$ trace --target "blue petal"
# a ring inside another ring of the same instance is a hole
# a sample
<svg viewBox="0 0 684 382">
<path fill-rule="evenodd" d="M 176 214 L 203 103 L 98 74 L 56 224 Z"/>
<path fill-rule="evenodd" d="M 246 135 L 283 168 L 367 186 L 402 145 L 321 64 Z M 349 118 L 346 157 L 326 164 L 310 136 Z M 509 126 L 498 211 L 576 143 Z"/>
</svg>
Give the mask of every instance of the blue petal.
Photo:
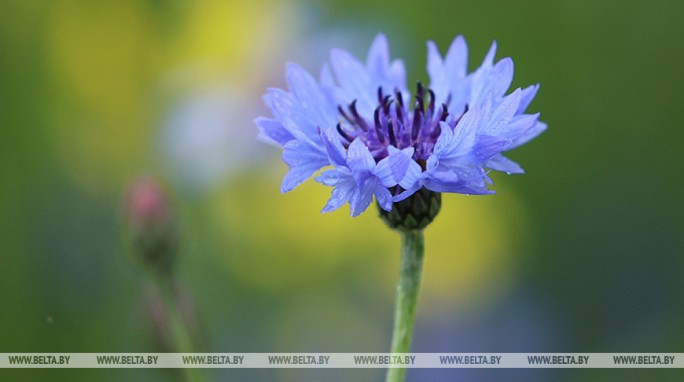
<svg viewBox="0 0 684 382">
<path fill-rule="evenodd" d="M 473 153 L 473 148 L 476 143 L 476 134 L 480 119 L 478 109 L 471 109 L 462 117 L 459 123 L 453 130 L 446 123 L 441 123 L 441 132 L 435 145 L 433 150 L 433 154 L 428 158 L 426 165 L 428 171 L 433 171 L 437 169 L 462 164 L 468 161 Z"/>
<path fill-rule="evenodd" d="M 353 218 L 366 210 L 372 201 L 374 194 L 382 209 L 391 210 L 392 204 L 392 196 L 389 190 L 378 181 L 377 177 L 368 171 L 364 171 L 359 173 L 353 173 L 346 167 L 336 167 L 335 169 L 324 171 L 321 175 L 316 178 L 316 181 L 326 185 L 335 187 L 330 198 L 322 212 L 329 212 L 337 209 L 347 202 L 350 204 L 350 213 Z"/>
<path fill-rule="evenodd" d="M 427 45 L 428 49 L 427 65 L 427 69 L 430 80 L 430 87 L 435 93 L 437 99 L 442 100 L 446 100 L 449 92 L 447 77 L 447 72 L 445 71 L 442 59 L 436 44 L 432 41 L 428 41 Z"/>
<path fill-rule="evenodd" d="M 524 144 L 533 139 L 546 130 L 547 126 L 545 122 L 538 121 L 534 126 L 529 129 L 515 140 L 513 142 L 512 148 L 514 148 Z"/>
<path fill-rule="evenodd" d="M 521 95 L 520 103 L 516 112 L 516 114 L 520 114 L 525 112 L 525 111 L 536 95 L 540 85 L 536 84 L 537 85 L 532 85 L 522 90 Z"/>
<path fill-rule="evenodd" d="M 412 158 L 415 149 L 411 147 L 401 150 L 397 149 L 392 146 L 388 146 L 389 155 L 378 163 L 375 169 L 374 173 L 385 187 L 392 187 L 398 184 L 405 188 L 413 187 L 420 179 L 422 171 L 419 165 Z"/>
<path fill-rule="evenodd" d="M 406 87 L 406 76 L 404 66 L 402 60 L 396 60 L 390 63 L 390 55 L 388 43 L 384 34 L 378 34 L 375 39 L 369 51 L 366 63 L 366 68 L 369 76 L 370 84 L 370 88 L 366 90 L 374 92 L 381 86 L 387 95 L 397 89 L 404 91 Z"/>
<path fill-rule="evenodd" d="M 297 105 L 301 113 L 309 119 L 310 123 L 316 126 L 324 126 L 335 125 L 337 118 L 337 110 L 336 105 L 326 102 L 326 98 L 319 85 L 314 78 L 297 64 L 288 63 L 286 75 L 290 91 L 297 100 Z"/>
<path fill-rule="evenodd" d="M 366 63 L 366 66 L 372 78 L 384 78 L 389 70 L 389 63 L 390 59 L 389 54 L 389 49 L 387 40 L 384 34 L 378 34 L 374 40 L 369 51 Z"/>
<path fill-rule="evenodd" d="M 334 78 L 330 69 L 329 65 L 327 63 L 323 65 L 323 67 L 321 71 L 320 80 L 321 85 L 325 86 L 334 87 L 335 83 Z"/>
<path fill-rule="evenodd" d="M 451 150 L 458 152 L 462 155 L 473 146 L 478 129 L 481 123 L 481 113 L 476 109 L 472 109 L 465 113 L 457 125 L 453 128 L 454 135 Z M 444 128 L 445 124 L 439 125 Z"/>
<path fill-rule="evenodd" d="M 438 102 L 446 102 L 450 97 L 451 101 L 449 105 L 450 110 L 461 110 L 465 104 L 468 85 L 466 80 L 468 51 L 465 39 L 459 35 L 453 41 L 443 62 L 435 42 L 428 41 L 428 58 L 427 68 L 430 79 L 430 89 L 434 92 Z"/>
<path fill-rule="evenodd" d="M 356 188 L 356 183 L 351 175 L 346 168 L 341 169 L 326 170 L 315 180 L 329 186 L 334 186 L 331 196 L 321 212 L 330 212 L 338 209 L 346 203 L 348 202 Z"/>
<path fill-rule="evenodd" d="M 453 140 L 454 133 L 454 129 L 459 128 L 459 124 L 453 128 L 446 123 L 440 121 L 440 133 L 433 149 L 433 153 L 442 153 L 450 147 Z M 461 126 L 464 121 L 471 117 L 468 115 L 473 113 L 470 111 L 464 115 L 460 122 Z"/>
<path fill-rule="evenodd" d="M 487 100 L 483 109 L 483 119 L 479 133 L 484 134 L 498 136 L 505 133 L 505 130 L 515 113 L 519 105 L 521 92 L 517 88 L 514 92 L 507 96 L 492 110 L 494 102 L 491 98 Z"/>
<path fill-rule="evenodd" d="M 477 143 L 473 147 L 473 154 L 479 162 L 484 162 L 493 156 L 501 152 L 506 150 L 511 144 L 511 140 L 503 139 L 495 136 L 481 135 L 477 135 Z"/>
<path fill-rule="evenodd" d="M 279 121 L 285 129 L 297 139 L 303 141 L 316 141 L 320 139 L 318 132 L 318 125 L 313 123 L 310 118 L 301 111 L 297 104 L 297 101 L 288 93 L 280 89 L 274 88 L 270 88 L 264 97 L 264 101 L 270 109 L 275 119 Z"/>
<path fill-rule="evenodd" d="M 448 71 L 449 71 L 458 77 L 465 77 L 467 72 L 468 54 L 468 50 L 467 45 L 463 36 L 459 34 L 453 41 L 449 49 L 445 58 L 445 65 Z"/>
<path fill-rule="evenodd" d="M 291 190 L 310 177 L 321 168 L 330 164 L 326 153 L 321 148 L 296 140 L 292 140 L 285 144 L 282 157 L 284 161 L 290 168 L 281 185 L 281 192 L 285 193 Z"/>
<path fill-rule="evenodd" d="M 340 85 L 342 91 L 337 94 L 339 104 L 347 105 L 356 99 L 358 112 L 364 117 L 372 121 L 373 113 L 377 105 L 376 96 L 378 87 L 382 87 L 384 94 L 391 94 L 396 88 L 403 93 L 406 88 L 406 75 L 404 66 L 401 60 L 390 61 L 388 44 L 384 35 L 380 34 L 375 39 L 369 52 L 365 66 L 345 50 L 335 49 L 331 51 L 330 59 L 337 81 Z"/>
<path fill-rule="evenodd" d="M 512 145 L 506 149 L 509 150 L 517 147 L 522 143 L 518 143 L 519 139 L 527 134 L 538 122 L 539 113 L 535 114 L 525 114 L 514 116 L 506 128 L 499 136 L 501 136 L 512 141 Z"/>
<path fill-rule="evenodd" d="M 497 43 L 498 42 L 494 41 L 493 42 L 485 57 L 481 66 L 484 67 L 491 67 L 493 64 L 497 49 Z"/>
<path fill-rule="evenodd" d="M 371 88 L 369 75 L 363 65 L 347 51 L 339 49 L 332 49 L 330 56 L 331 63 L 336 76 L 337 81 L 344 92 L 344 99 L 341 100 L 344 105 L 350 103 L 354 100 L 357 100 L 357 107 L 359 111 L 364 117 L 371 117 L 375 107 L 375 90 Z"/>
<path fill-rule="evenodd" d="M 336 167 L 336 168 L 324 171 L 320 175 L 315 178 L 316 181 L 325 185 L 334 187 L 338 185 L 343 184 L 349 180 L 353 181 L 352 175 L 348 168 L 344 167 Z"/>
<path fill-rule="evenodd" d="M 406 189 L 400 193 L 392 197 L 394 202 L 399 202 L 406 199 L 407 198 L 416 192 L 421 188 L 423 187 L 422 181 L 421 183 L 418 183 L 413 187 Z"/>
<path fill-rule="evenodd" d="M 267 143 L 281 147 L 289 141 L 294 139 L 294 136 L 287 131 L 282 125 L 281 123 L 276 120 L 260 117 L 254 120 L 259 129 L 259 133 L 258 138 Z"/>
<path fill-rule="evenodd" d="M 403 178 L 399 182 L 400 186 L 405 189 L 409 189 L 415 187 L 420 181 L 423 177 L 423 173 L 422 169 L 419 164 L 412 160 L 411 161 L 408 168 Z"/>
<path fill-rule="evenodd" d="M 507 91 L 511 84 L 513 79 L 514 71 L 514 66 L 512 58 L 507 57 L 496 63 L 492 71 L 491 76 L 493 77 L 492 82 L 492 93 L 496 95 L 503 95 Z"/>
<path fill-rule="evenodd" d="M 343 206 L 346 202 L 347 203 L 353 191 L 353 188 L 345 186 L 341 186 L 333 189 L 331 196 L 324 207 L 321 211 L 323 213 L 331 212 L 336 210 Z"/>
<path fill-rule="evenodd" d="M 509 88 L 513 78 L 513 61 L 509 58 L 504 58 L 492 67 L 483 66 L 473 73 L 472 78 L 471 97 L 470 101 L 472 106 L 480 106 L 488 98 L 495 98 L 503 96 L 508 88 Z"/>
<path fill-rule="evenodd" d="M 357 187 L 354 191 L 349 201 L 350 205 L 350 213 L 352 217 L 356 217 L 361 213 L 366 210 L 372 201 L 377 182 L 376 178 L 368 173 L 363 175 L 361 179 L 356 179 Z"/>
<path fill-rule="evenodd" d="M 326 171 L 316 178 L 316 181 L 335 188 L 330 199 L 322 212 L 334 211 L 346 202 L 350 203 L 350 211 L 352 218 L 367 209 L 375 195 L 381 207 L 385 209 L 391 209 L 392 196 L 388 189 L 382 185 L 375 173 L 377 169 L 376 163 L 370 152 L 361 139 L 358 138 L 351 143 L 346 154 L 346 163 L 341 163 L 344 153 L 343 148 L 331 130 L 323 137 L 330 157 L 335 163 L 335 169 Z"/>
<path fill-rule="evenodd" d="M 423 182 L 424 186 L 429 189 L 436 192 L 448 192 L 479 195 L 484 194 L 490 194 L 494 192 L 486 188 L 488 178 L 483 169 L 477 166 L 461 166 L 457 167 L 452 167 L 447 171 L 431 172 Z"/>
<path fill-rule="evenodd" d="M 392 208 L 393 202 L 393 198 L 390 191 L 379 183 L 376 184 L 375 193 L 376 199 L 380 207 L 384 210 L 389 212 Z"/>
<path fill-rule="evenodd" d="M 387 187 L 391 187 L 395 186 L 399 183 L 394 176 L 392 170 L 389 158 L 389 156 L 379 161 L 374 171 L 374 175 L 376 175 L 380 181 L 383 186 Z"/>
<path fill-rule="evenodd" d="M 505 172 L 509 174 L 524 174 L 524 170 L 520 166 L 519 164 L 500 154 L 498 154 L 489 159 L 485 164 L 486 167 L 497 171 Z"/>
<path fill-rule="evenodd" d="M 334 120 L 338 118 L 336 106 L 346 104 L 350 102 L 345 99 L 344 91 L 336 85 L 332 72 L 328 64 L 324 64 L 323 68 L 321 71 L 320 81 L 321 85 L 321 90 L 324 94 L 325 102 L 333 107 Z"/>
<path fill-rule="evenodd" d="M 394 60 L 390 66 L 387 78 L 387 82 L 382 84 L 383 90 L 389 93 L 397 89 L 405 95 L 407 95 L 406 82 L 406 72 L 404 64 L 402 60 L 396 59 L 398 60 Z M 406 97 L 407 100 L 409 97 Z"/>
<path fill-rule="evenodd" d="M 347 152 L 347 162 L 348 166 L 354 173 L 367 172 L 371 172 L 375 168 L 376 164 L 374 159 L 367 147 L 360 138 L 356 138 L 350 145 Z"/>
<path fill-rule="evenodd" d="M 339 139 L 337 132 L 332 130 L 333 129 L 329 129 L 321 132 L 324 144 L 330 160 L 330 163 L 336 166 L 346 166 L 347 162 L 346 158 L 347 156 L 345 151 Z"/>
</svg>

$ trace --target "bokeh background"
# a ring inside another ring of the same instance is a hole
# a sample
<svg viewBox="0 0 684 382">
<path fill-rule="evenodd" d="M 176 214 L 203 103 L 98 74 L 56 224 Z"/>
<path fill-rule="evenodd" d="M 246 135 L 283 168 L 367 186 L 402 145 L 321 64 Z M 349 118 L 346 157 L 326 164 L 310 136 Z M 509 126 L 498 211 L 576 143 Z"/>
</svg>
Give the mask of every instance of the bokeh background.
<svg viewBox="0 0 684 382">
<path fill-rule="evenodd" d="M 684 1 L 394 1 L 356 0 L 340 2 L 254 0 L 246 1 L 59 0 L 55 2 L 2 0 L 0 6 L 0 352 L 163 352 L 150 317 L 147 276 L 128 254 L 122 233 L 124 192 L 139 175 L 155 176 L 168 192 L 181 240 L 178 279 L 191 296 L 197 318 L 199 350 L 209 352 L 387 352 L 390 336 L 399 239 L 383 225 L 372 210 L 352 220 L 345 209 L 323 216 L 319 213 L 331 189 L 310 181 L 286 196 L 277 191 L 286 169 L 277 150 L 257 141 L 253 118 L 268 114 L 260 99 L 267 86 L 284 87 L 284 65 L 291 60 L 317 74 L 331 47 L 344 47 L 363 59 L 376 32 L 386 33 L 394 56 L 405 59 L 409 81 L 427 80 L 425 42 L 434 39 L 444 52 L 455 35 L 464 33 L 470 48 L 470 69 L 477 67 L 493 40 L 499 41 L 498 58 L 512 56 L 516 66 L 514 87 L 542 83 L 530 111 L 540 111 L 550 130 L 510 155 L 528 171 L 524 176 L 494 175 L 495 196 L 445 195 L 441 214 L 427 232 L 427 254 L 414 348 L 415 352 L 684 352 L 684 226 L 683 222 L 684 102 Z M 523 380 L 528 381 L 683 380 L 679 370 L 409 370 L 409 380 Z M 269 381 L 382 381 L 383 370 L 302 370 L 212 370 L 214 380 Z M 174 370 L 2 370 L 5 380 L 182 380 L 182 374 Z"/>
</svg>

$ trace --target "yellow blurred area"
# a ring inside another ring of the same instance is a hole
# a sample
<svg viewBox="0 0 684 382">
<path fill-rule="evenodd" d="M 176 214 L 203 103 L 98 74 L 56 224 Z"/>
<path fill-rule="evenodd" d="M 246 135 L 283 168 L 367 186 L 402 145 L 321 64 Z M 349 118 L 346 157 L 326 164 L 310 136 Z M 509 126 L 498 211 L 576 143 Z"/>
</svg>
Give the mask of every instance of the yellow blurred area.
<svg viewBox="0 0 684 382">
<path fill-rule="evenodd" d="M 177 34 L 178 38 L 169 49 L 169 61 L 171 69 L 179 68 L 183 75 L 187 75 L 195 85 L 210 85 L 218 81 L 230 81 L 231 88 L 253 88 L 263 81 L 263 72 L 272 65 L 271 58 L 283 48 L 283 41 L 287 41 L 293 33 L 292 28 L 296 25 L 294 7 L 287 6 L 289 2 L 265 0 L 245 1 L 215 1 L 191 2 L 183 12 L 183 25 Z"/>
<path fill-rule="evenodd" d="M 207 205 L 207 211 L 214 221 L 210 226 L 224 228 L 222 248 L 232 248 L 231 252 L 214 254 L 232 275 L 251 285 L 270 291 L 289 290 L 320 284 L 346 268 L 345 263 L 363 264 L 362 284 L 386 286 L 387 299 L 393 299 L 394 288 L 388 287 L 395 284 L 399 265 L 399 235 L 387 229 L 377 216 L 375 204 L 357 218 L 349 218 L 347 205 L 334 213 L 323 214 L 319 212 L 329 196 L 330 189 L 310 180 L 288 194 L 280 195 L 275 174 L 272 179 L 255 181 L 251 189 L 235 186 L 215 196 Z M 471 304 L 485 305 L 506 292 L 506 287 L 514 278 L 516 256 L 523 236 L 527 237 L 527 216 L 523 205 L 516 199 L 513 190 L 506 189 L 498 195 L 483 197 L 459 195 L 444 195 L 442 209 L 436 220 L 426 231 L 426 254 L 422 294 L 425 304 L 437 306 L 444 304 L 466 308 Z M 515 220 L 515 225 L 510 224 L 511 215 Z"/>
<path fill-rule="evenodd" d="M 120 191 L 120 184 L 151 166 L 150 152 L 165 110 L 164 106 L 180 92 L 222 84 L 243 93 L 247 100 L 257 99 L 263 88 L 259 76 L 274 48 L 283 45 L 271 40 L 286 38 L 289 15 L 280 2 L 264 1 L 237 2 L 203 1 L 179 5 L 173 17 L 157 12 L 151 4 L 137 1 L 97 1 L 69 0 L 51 3 L 48 18 L 48 53 L 51 75 L 55 79 L 52 127 L 49 140 L 65 173 L 87 191 L 96 194 L 109 194 Z"/>
<path fill-rule="evenodd" d="M 53 105 L 55 118 L 50 140 L 67 174 L 72 175 L 79 184 L 91 192 L 100 193 L 112 190 L 119 192 L 122 181 L 130 176 L 144 156 L 150 125 L 153 120 L 150 90 L 153 74 L 159 69 L 154 60 L 161 50 L 160 37 L 155 24 L 138 2 L 129 1 L 88 3 L 81 1 L 63 1 L 52 4 L 49 20 L 49 53 L 59 101 Z"/>
<path fill-rule="evenodd" d="M 68 90 L 68 95 L 77 103 L 106 119 L 127 116 L 139 113 L 148 95 L 151 75 L 158 71 L 160 67 L 161 39 L 158 22 L 148 15 L 138 2 L 129 1 L 88 3 L 80 1 L 64 1 L 55 3 L 51 16 L 50 46 L 57 79 L 60 86 Z"/>
<path fill-rule="evenodd" d="M 370 258 L 383 259 L 378 254 L 391 253 L 394 236 L 379 222 L 372 209 L 354 220 L 349 217 L 346 208 L 331 214 L 320 214 L 320 209 L 324 206 L 330 190 L 312 181 L 305 182 L 292 192 L 282 195 L 279 191 L 279 177 L 267 180 L 261 179 L 253 181 L 250 188 L 240 187 L 241 182 L 237 182 L 225 192 L 220 193 L 207 203 L 207 211 L 214 220 L 212 226 L 225 228 L 223 248 L 232 248 L 234 252 L 217 255 L 232 275 L 258 287 L 273 290 L 321 283 L 335 273 L 341 264 L 348 261 L 355 262 Z"/>
<path fill-rule="evenodd" d="M 515 281 L 516 263 L 520 259 L 519 250 L 530 235 L 527 229 L 527 214 L 523 205 L 516 197 L 513 189 L 507 189 L 501 185 L 505 180 L 495 184 L 498 194 L 488 196 L 469 196 L 458 194 L 443 194 L 442 209 L 436 220 L 426 231 L 426 255 L 424 267 L 423 303 L 435 307 L 445 304 L 451 306 L 467 307 L 473 304 L 480 306 L 486 305 L 507 292 L 507 286 Z"/>
</svg>

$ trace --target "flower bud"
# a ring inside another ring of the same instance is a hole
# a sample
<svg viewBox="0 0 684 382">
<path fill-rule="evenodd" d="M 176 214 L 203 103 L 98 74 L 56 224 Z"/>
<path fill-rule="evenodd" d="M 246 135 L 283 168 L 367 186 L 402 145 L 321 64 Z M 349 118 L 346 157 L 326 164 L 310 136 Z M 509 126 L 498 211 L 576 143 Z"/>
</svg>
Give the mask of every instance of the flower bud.
<svg viewBox="0 0 684 382">
<path fill-rule="evenodd" d="M 439 212 L 441 207 L 441 193 L 431 191 L 424 187 L 402 201 L 393 203 L 392 209 L 389 213 L 378 206 L 380 216 L 390 228 L 401 230 L 415 230 L 424 229 L 428 224 L 432 222 Z"/>
<path fill-rule="evenodd" d="M 171 273 L 176 255 L 178 240 L 175 226 L 169 212 L 168 200 L 160 185 L 154 180 L 150 178 L 140 178 L 133 183 L 128 190 L 126 197 L 126 209 L 129 240 L 136 257 L 140 259 L 145 265 L 163 274 Z"/>
</svg>

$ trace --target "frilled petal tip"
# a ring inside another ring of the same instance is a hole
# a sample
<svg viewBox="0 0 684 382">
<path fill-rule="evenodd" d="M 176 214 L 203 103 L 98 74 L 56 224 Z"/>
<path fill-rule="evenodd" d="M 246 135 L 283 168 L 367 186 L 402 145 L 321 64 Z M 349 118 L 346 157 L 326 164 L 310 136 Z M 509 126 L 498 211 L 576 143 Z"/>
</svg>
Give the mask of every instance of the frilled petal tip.
<svg viewBox="0 0 684 382">
<path fill-rule="evenodd" d="M 512 59 L 508 58 L 504 58 L 492 66 L 488 65 L 483 65 L 475 72 L 472 75 L 470 102 L 469 105 L 474 106 L 482 105 L 488 99 L 502 97 L 511 85 L 514 71 L 514 67 Z"/>
<path fill-rule="evenodd" d="M 334 187 L 331 197 L 321 212 L 330 212 L 338 209 L 348 202 L 350 206 L 350 215 L 354 217 L 365 211 L 372 202 L 374 196 L 379 205 L 386 210 L 391 210 L 393 201 L 391 193 L 382 183 L 376 174 L 377 166 L 368 149 L 359 138 L 353 141 L 345 154 L 341 145 L 333 136 L 329 139 L 325 139 L 330 158 L 333 160 L 335 168 L 324 172 L 316 178 L 317 182 Z"/>
<path fill-rule="evenodd" d="M 483 61 L 482 66 L 485 67 L 491 67 L 493 64 L 494 58 L 496 54 L 497 48 L 497 44 L 496 40 L 494 40 Z"/>
<path fill-rule="evenodd" d="M 347 165 L 352 171 L 357 173 L 370 172 L 374 170 L 376 166 L 375 160 L 371 154 L 368 148 L 360 138 L 356 138 L 349 146 L 347 152 Z"/>
<path fill-rule="evenodd" d="M 422 183 L 418 183 L 411 188 L 405 189 L 396 195 L 393 196 L 393 201 L 396 202 L 400 202 L 406 199 L 412 195 L 423 187 Z"/>
<path fill-rule="evenodd" d="M 321 131 L 322 139 L 331 164 L 337 166 L 346 166 L 347 156 L 345 150 L 338 137 L 332 130 Z"/>
<path fill-rule="evenodd" d="M 433 41 L 429 41 L 427 45 L 428 49 L 427 69 L 430 80 L 430 87 L 434 92 L 437 98 L 443 100 L 448 100 L 454 91 L 453 86 L 456 85 L 462 88 L 466 88 L 462 82 L 467 73 L 468 51 L 467 45 L 463 36 L 459 35 L 454 39 L 443 61 L 437 46 Z"/>
<path fill-rule="evenodd" d="M 288 142 L 294 139 L 294 136 L 287 131 L 279 121 L 267 118 L 259 117 L 254 121 L 259 130 L 258 139 L 266 143 L 279 147 L 283 147 Z"/>
<path fill-rule="evenodd" d="M 389 155 L 380 161 L 373 172 L 379 179 L 383 186 L 388 188 L 398 185 L 405 189 L 409 189 L 415 187 L 422 177 L 422 170 L 419 164 L 412 158 L 415 150 L 413 147 L 400 150 L 393 147 L 388 147 Z"/>
<path fill-rule="evenodd" d="M 375 38 L 371 46 L 367 57 L 366 66 L 370 73 L 377 76 L 381 76 L 388 70 L 390 63 L 389 47 L 387 39 L 385 35 L 380 32 Z"/>
<path fill-rule="evenodd" d="M 545 131 L 548 127 L 546 123 L 538 121 L 533 126 L 526 131 L 513 142 L 513 147 L 517 147 L 522 145 L 526 143 L 535 138 Z"/>
<path fill-rule="evenodd" d="M 321 211 L 323 213 L 331 212 L 340 208 L 350 199 L 354 189 L 354 181 L 348 172 L 345 172 L 338 169 L 324 171 L 320 176 L 318 176 L 315 180 L 325 185 L 334 187 L 330 198 L 324 207 Z"/>
<path fill-rule="evenodd" d="M 393 204 L 393 198 L 390 191 L 382 186 L 376 184 L 375 196 L 378 204 L 383 210 L 387 211 L 391 211 Z"/>
<path fill-rule="evenodd" d="M 504 172 L 508 174 L 524 174 L 525 170 L 521 168 L 519 164 L 500 154 L 498 154 L 490 158 L 485 164 L 486 167 L 494 170 Z"/>
<path fill-rule="evenodd" d="M 429 173 L 423 181 L 423 185 L 430 190 L 436 192 L 446 192 L 476 195 L 493 194 L 495 191 L 487 189 L 487 184 L 492 182 L 481 167 L 475 166 L 463 166 L 461 167 L 453 167 L 447 170 Z"/>
<path fill-rule="evenodd" d="M 296 140 L 291 140 L 285 144 L 282 159 L 290 168 L 288 172 L 285 176 L 281 185 L 281 192 L 285 193 L 290 191 L 315 174 L 320 169 L 330 164 L 326 153 L 318 147 Z"/>
<path fill-rule="evenodd" d="M 536 85 L 531 85 L 527 87 L 521 91 L 521 96 L 519 105 L 516 113 L 519 114 L 524 113 L 528 106 L 532 102 L 536 95 L 540 87 L 540 84 L 534 84 Z"/>
</svg>

